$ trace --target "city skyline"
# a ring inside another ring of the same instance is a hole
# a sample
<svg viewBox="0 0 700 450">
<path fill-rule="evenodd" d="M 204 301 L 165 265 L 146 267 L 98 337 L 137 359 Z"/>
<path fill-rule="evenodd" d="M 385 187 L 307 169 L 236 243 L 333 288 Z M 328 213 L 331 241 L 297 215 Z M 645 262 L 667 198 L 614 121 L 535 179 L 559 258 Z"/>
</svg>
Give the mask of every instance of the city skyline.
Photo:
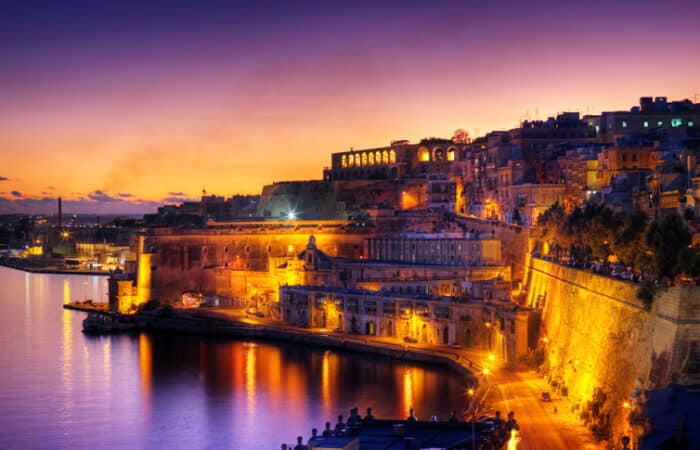
<svg viewBox="0 0 700 450">
<path fill-rule="evenodd" d="M 219 195 L 258 194 L 263 185 L 282 180 L 320 178 L 332 152 L 385 145 L 394 139 L 418 140 L 428 136 L 450 137 L 456 128 L 466 128 L 474 137 L 492 130 L 515 128 L 523 118 L 542 119 L 568 109 L 591 114 L 606 110 L 627 110 L 643 95 L 695 99 L 699 64 L 685 58 L 699 51 L 700 34 L 692 26 L 700 5 L 680 1 L 661 4 L 622 2 L 612 5 L 573 5 L 545 2 L 524 6 L 512 1 L 510 7 L 442 2 L 420 5 L 397 4 L 337 6 L 308 3 L 282 6 L 229 4 L 210 7 L 171 3 L 136 9 L 126 5 L 99 7 L 76 3 L 68 6 L 6 7 L 0 50 L 7 65 L 0 75 L 0 150 L 0 212 L 50 212 L 61 195 L 67 213 L 138 213 L 151 211 L 164 202 L 199 197 L 203 189 Z"/>
</svg>

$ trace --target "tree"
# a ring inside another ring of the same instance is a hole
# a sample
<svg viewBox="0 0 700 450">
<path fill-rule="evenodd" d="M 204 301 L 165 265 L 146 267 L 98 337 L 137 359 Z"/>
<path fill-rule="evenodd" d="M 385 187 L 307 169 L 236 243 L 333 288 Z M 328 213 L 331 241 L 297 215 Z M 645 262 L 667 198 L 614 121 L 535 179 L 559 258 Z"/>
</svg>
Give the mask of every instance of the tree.
<svg viewBox="0 0 700 450">
<path fill-rule="evenodd" d="M 470 137 L 469 133 L 465 130 L 461 128 L 455 131 L 452 138 L 453 143 L 462 144 L 469 144 L 471 140 Z"/>
<path fill-rule="evenodd" d="M 668 215 L 661 220 L 661 222 L 655 221 L 650 224 L 645 233 L 645 240 L 650 249 L 653 254 L 653 266 L 658 276 L 665 276 L 672 277 L 678 274 L 678 257 L 682 249 L 687 248 L 691 241 L 691 234 L 685 226 L 683 219 L 676 213 Z"/>
</svg>

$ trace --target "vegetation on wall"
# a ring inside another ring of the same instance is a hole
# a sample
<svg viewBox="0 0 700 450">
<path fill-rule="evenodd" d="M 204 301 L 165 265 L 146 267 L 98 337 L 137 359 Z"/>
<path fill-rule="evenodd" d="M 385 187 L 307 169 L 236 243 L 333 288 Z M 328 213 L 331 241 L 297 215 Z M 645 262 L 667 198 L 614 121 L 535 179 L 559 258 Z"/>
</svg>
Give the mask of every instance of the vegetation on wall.
<svg viewBox="0 0 700 450">
<path fill-rule="evenodd" d="M 631 214 L 615 212 L 600 204 L 588 203 L 567 214 L 562 205 L 556 203 L 539 217 L 534 232 L 534 237 L 549 247 L 549 254 L 556 258 L 568 258 L 574 265 L 583 266 L 594 262 L 603 263 L 615 260 L 632 269 L 654 275 L 658 278 L 668 277 L 672 278 L 681 275 L 700 278 L 700 248 L 690 247 L 691 235 L 682 217 L 676 213 L 668 214 L 657 220 L 649 221 L 647 216 L 641 210 Z M 642 293 L 646 298 L 649 294 L 648 290 Z"/>
</svg>

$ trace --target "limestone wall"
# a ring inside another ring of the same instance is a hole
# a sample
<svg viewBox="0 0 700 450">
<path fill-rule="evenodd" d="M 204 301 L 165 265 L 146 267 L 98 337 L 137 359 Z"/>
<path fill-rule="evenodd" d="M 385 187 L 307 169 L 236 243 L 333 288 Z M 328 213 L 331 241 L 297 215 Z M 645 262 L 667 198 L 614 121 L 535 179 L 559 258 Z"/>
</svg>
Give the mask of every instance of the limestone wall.
<svg viewBox="0 0 700 450">
<path fill-rule="evenodd" d="M 529 283 L 527 304 L 542 309 L 541 335 L 540 344 L 545 350 L 545 369 L 554 386 L 562 390 L 579 410 L 595 415 L 598 422 L 609 421 L 613 430 L 624 430 L 624 419 L 636 400 L 635 391 L 667 385 L 670 381 L 689 382 L 697 375 L 697 345 L 700 334 L 700 290 L 696 287 L 673 287 L 659 292 L 650 311 L 635 297 L 638 285 L 575 269 L 532 257 L 528 271 Z"/>
</svg>

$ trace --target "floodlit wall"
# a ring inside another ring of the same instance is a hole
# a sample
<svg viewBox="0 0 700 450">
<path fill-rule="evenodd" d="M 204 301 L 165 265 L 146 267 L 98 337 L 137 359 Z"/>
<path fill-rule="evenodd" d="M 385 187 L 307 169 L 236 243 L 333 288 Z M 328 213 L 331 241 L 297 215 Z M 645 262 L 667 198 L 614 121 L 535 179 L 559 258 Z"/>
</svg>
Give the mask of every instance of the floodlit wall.
<svg viewBox="0 0 700 450">
<path fill-rule="evenodd" d="M 643 389 L 651 389 L 668 385 L 672 381 L 683 383 L 697 382 L 700 332 L 700 289 L 696 287 L 672 287 L 658 292 L 650 311 L 646 310 L 642 302 L 636 298 L 638 285 L 563 266 L 532 257 L 529 269 L 528 305 L 542 309 L 541 335 L 540 345 L 544 347 L 546 372 L 553 385 L 565 393 L 581 412 L 594 410 L 599 417 L 607 416 L 613 430 L 624 431 L 628 410 L 634 408 L 638 393 Z"/>
</svg>

